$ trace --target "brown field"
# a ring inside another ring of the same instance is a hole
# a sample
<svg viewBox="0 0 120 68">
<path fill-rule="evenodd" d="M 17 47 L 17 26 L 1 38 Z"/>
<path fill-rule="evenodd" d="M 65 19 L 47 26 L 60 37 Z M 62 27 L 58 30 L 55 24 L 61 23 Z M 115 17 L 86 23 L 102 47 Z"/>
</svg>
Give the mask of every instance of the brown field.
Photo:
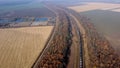
<svg viewBox="0 0 120 68">
<path fill-rule="evenodd" d="M 83 5 L 77 5 L 69 7 L 69 8 L 74 10 L 78 12 L 83 12 L 93 10 L 98 10 L 96 9 L 103 10 L 108 10 L 118 12 L 120 12 L 120 4 L 116 4 L 106 3 L 96 3 L 92 2 L 94 3 L 83 3 Z"/>
<path fill-rule="evenodd" d="M 0 68 L 31 68 L 31 67 L 44 47 L 45 44 L 47 40 L 49 35 L 50 35 L 51 31 L 53 28 L 53 26 L 46 26 L 42 27 L 43 26 L 39 27 L 30 27 L 18 28 L 14 28 L 0 29 Z"/>
</svg>

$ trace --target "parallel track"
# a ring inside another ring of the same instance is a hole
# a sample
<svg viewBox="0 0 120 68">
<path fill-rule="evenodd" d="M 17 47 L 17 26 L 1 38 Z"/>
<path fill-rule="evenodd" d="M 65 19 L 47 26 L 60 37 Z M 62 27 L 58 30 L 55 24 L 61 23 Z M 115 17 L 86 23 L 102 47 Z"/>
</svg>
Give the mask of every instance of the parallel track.
<svg viewBox="0 0 120 68">
<path fill-rule="evenodd" d="M 64 11 L 67 15 L 69 17 L 70 20 L 74 20 L 75 22 L 71 22 L 71 24 L 74 24 L 74 26 L 77 32 L 77 35 L 79 35 L 79 46 L 78 47 L 80 49 L 78 51 L 79 58 L 74 59 L 77 61 L 77 64 L 78 66 L 75 66 L 76 68 L 84 68 L 84 60 L 83 60 L 83 43 L 82 42 L 83 42 L 83 40 L 81 40 L 82 39 L 82 36 L 81 36 L 81 30 L 80 30 L 80 26 L 78 25 L 78 21 L 76 21 L 77 19 L 74 18 L 72 14 L 62 8 L 54 6 L 58 9 Z M 43 55 L 46 53 L 47 49 L 50 47 L 49 43 L 51 42 L 55 34 L 55 27 L 54 27 L 53 33 L 51 35 L 50 39 L 48 41 L 45 48 L 43 49 L 43 52 L 40 55 L 34 64 L 32 68 L 37 68 L 38 65 L 43 57 Z M 58 20 L 56 21 L 57 24 Z M 57 13 L 56 13 L 57 14 Z M 58 17 L 58 16 L 57 16 Z M 58 18 L 57 18 L 58 19 Z M 72 25 L 73 26 L 73 25 Z"/>
</svg>

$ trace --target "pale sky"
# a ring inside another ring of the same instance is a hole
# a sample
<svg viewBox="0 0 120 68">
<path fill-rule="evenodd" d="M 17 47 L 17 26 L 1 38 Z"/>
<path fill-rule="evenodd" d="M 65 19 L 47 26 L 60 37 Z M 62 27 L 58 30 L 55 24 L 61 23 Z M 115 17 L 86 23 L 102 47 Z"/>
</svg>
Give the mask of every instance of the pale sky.
<svg viewBox="0 0 120 68">
<path fill-rule="evenodd" d="M 96 1 L 101 2 L 99 1 L 104 2 L 119 2 L 120 4 L 120 0 L 46 0 L 49 1 L 85 1 L 92 2 Z M 32 1 L 39 1 L 37 0 L 0 0 L 0 2 L 11 2 L 22 1 L 26 2 L 29 1 L 27 2 Z"/>
</svg>

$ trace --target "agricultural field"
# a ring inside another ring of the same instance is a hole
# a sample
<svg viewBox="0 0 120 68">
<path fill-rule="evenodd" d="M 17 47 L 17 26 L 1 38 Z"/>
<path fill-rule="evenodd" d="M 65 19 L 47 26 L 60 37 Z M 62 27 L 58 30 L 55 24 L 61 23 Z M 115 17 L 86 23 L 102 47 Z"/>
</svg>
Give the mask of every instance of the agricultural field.
<svg viewBox="0 0 120 68">
<path fill-rule="evenodd" d="M 0 29 L 0 68 L 31 68 L 31 67 L 37 58 L 44 47 L 45 44 L 47 40 L 50 35 L 51 32 L 53 28 L 53 26 L 44 26 L 39 27 L 28 27 L 14 28 L 10 28 Z"/>
<path fill-rule="evenodd" d="M 93 2 L 91 3 L 84 3 L 81 5 L 70 6 L 69 8 L 74 10 L 80 13 L 81 16 L 84 16 L 90 19 L 90 20 L 95 26 L 98 31 L 100 31 L 100 33 L 106 37 L 112 45 L 113 47 L 120 56 L 120 29 L 119 31 L 120 27 L 119 28 L 120 24 L 120 10 L 119 12 L 120 8 L 120 4 L 104 3 L 97 3 Z"/>
<path fill-rule="evenodd" d="M 119 8 L 120 4 L 116 4 L 108 3 L 103 3 L 91 2 L 85 3 L 87 2 L 82 2 L 84 3 L 80 3 L 82 4 L 80 5 L 69 6 L 68 8 L 72 9 L 78 12 L 82 12 L 94 10 L 100 9 L 98 10 L 108 10 L 118 12 L 120 12 L 120 6 Z"/>
</svg>

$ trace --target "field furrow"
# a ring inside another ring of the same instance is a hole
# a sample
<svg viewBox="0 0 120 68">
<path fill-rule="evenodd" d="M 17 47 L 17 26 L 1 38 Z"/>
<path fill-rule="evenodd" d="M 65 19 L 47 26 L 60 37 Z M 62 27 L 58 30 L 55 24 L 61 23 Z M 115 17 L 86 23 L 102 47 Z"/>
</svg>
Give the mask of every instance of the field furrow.
<svg viewBox="0 0 120 68">
<path fill-rule="evenodd" d="M 0 29 L 0 68 L 31 68 L 31 67 L 37 58 L 44 47 L 45 44 L 53 28 L 53 26 L 46 26 L 42 27 L 42 26 L 40 27 L 30 27 L 16 28 L 12 28 Z"/>
</svg>

